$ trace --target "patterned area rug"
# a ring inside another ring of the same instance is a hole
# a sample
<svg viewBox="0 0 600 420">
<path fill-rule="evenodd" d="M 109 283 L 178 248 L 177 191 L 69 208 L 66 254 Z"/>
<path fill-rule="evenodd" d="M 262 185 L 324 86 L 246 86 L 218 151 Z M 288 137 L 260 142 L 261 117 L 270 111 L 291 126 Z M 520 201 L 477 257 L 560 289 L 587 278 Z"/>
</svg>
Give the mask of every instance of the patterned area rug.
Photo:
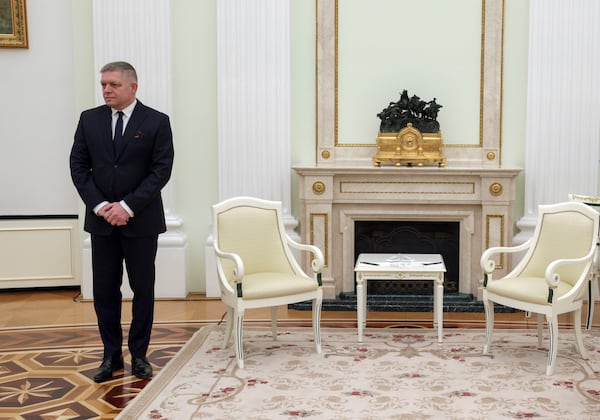
<svg viewBox="0 0 600 420">
<path fill-rule="evenodd" d="M 96 325 L 81 325 L 77 326 L 60 326 L 0 329 L 0 419 L 112 419 L 151 381 L 138 379 L 131 374 L 130 359 L 125 352 L 125 369 L 117 373 L 112 380 L 97 385 L 92 378 L 102 359 L 102 347 Z M 175 356 L 181 348 L 205 323 L 155 323 L 148 356 L 156 373 Z"/>
<path fill-rule="evenodd" d="M 538 347 L 534 330 L 496 330 L 491 357 L 480 354 L 484 339 L 484 329 L 446 329 L 443 344 L 437 344 L 435 330 L 405 328 L 367 329 L 364 344 L 357 343 L 356 329 L 323 329 L 323 354 L 315 354 L 310 328 L 281 328 L 277 341 L 272 341 L 269 328 L 245 327 L 245 369 L 237 369 L 232 347 L 221 349 L 224 328 L 211 326 L 200 329 L 177 355 L 121 413 L 118 419 L 289 419 L 298 417 L 320 419 L 491 419 L 549 418 L 554 419 L 596 419 L 600 417 L 600 330 L 584 331 L 584 340 L 591 359 L 583 361 L 576 351 L 573 331 L 561 329 L 555 375 L 545 376 L 546 350 Z"/>
</svg>

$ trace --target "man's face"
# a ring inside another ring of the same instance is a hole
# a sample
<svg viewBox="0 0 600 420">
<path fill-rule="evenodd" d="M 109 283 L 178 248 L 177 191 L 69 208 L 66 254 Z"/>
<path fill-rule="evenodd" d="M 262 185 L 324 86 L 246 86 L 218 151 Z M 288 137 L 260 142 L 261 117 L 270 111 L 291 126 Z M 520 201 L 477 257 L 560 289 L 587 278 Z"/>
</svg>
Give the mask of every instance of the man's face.
<svg viewBox="0 0 600 420">
<path fill-rule="evenodd" d="M 124 109 L 134 101 L 137 89 L 137 84 L 133 79 L 129 77 L 127 72 L 115 71 L 107 71 L 102 73 L 101 74 L 101 83 L 103 95 L 106 104 L 112 108 L 119 110 Z"/>
</svg>

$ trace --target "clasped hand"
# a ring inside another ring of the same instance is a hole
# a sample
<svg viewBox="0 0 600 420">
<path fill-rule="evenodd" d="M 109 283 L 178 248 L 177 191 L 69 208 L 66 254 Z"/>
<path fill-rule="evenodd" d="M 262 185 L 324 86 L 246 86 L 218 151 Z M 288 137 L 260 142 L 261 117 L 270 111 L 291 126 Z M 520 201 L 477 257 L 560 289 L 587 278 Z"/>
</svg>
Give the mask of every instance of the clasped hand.
<svg viewBox="0 0 600 420">
<path fill-rule="evenodd" d="M 115 202 L 105 205 L 97 214 L 102 217 L 109 223 L 114 226 L 122 226 L 126 225 L 130 217 L 126 210 L 123 208 L 119 202 Z"/>
</svg>

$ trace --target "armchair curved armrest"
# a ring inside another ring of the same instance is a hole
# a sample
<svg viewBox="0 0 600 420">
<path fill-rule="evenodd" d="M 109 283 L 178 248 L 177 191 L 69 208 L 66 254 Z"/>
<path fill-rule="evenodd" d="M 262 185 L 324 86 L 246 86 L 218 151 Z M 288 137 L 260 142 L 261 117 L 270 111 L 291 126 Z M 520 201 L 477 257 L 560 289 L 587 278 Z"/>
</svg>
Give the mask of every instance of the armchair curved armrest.
<svg viewBox="0 0 600 420">
<path fill-rule="evenodd" d="M 559 259 L 551 262 L 548 266 L 545 271 L 545 279 L 547 283 L 549 288 L 557 288 L 560 281 L 560 275 L 556 271 L 560 266 L 564 265 L 568 265 L 577 264 L 585 262 L 593 262 L 594 252 L 595 254 L 595 249 L 590 252 L 590 253 L 583 257 L 574 259 Z"/>
<path fill-rule="evenodd" d="M 314 259 L 312 259 L 311 264 L 312 270 L 316 273 L 320 273 L 324 265 L 324 257 L 322 251 L 316 246 L 308 244 L 304 244 L 296 242 L 288 236 L 286 236 L 287 242 L 290 247 L 303 251 L 312 252 L 310 253 L 314 254 Z"/>
<path fill-rule="evenodd" d="M 229 253 L 221 251 L 215 244 L 214 249 L 215 253 L 218 257 L 228 259 L 233 261 L 235 266 L 233 273 L 234 282 L 237 284 L 243 279 L 244 275 L 244 265 L 242 260 L 240 256 L 234 253 Z"/>
<path fill-rule="evenodd" d="M 522 251 L 527 249 L 531 246 L 532 239 L 529 239 L 524 243 L 520 245 L 511 247 L 492 247 L 485 250 L 480 259 L 480 264 L 483 270 L 488 274 L 494 271 L 495 267 L 495 262 L 491 258 L 493 255 L 503 253 L 514 253 Z"/>
</svg>

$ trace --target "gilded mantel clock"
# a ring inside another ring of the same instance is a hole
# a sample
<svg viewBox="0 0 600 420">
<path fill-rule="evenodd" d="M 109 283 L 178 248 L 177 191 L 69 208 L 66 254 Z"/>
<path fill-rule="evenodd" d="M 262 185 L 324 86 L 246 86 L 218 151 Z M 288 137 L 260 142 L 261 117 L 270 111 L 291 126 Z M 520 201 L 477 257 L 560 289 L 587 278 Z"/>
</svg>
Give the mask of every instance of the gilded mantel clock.
<svg viewBox="0 0 600 420">
<path fill-rule="evenodd" d="M 426 103 L 414 94 L 410 99 L 405 89 L 401 95 L 400 100 L 396 102 L 391 102 L 387 108 L 377 115 L 381 120 L 380 129 L 377 139 L 377 154 L 372 158 L 374 166 L 379 166 L 383 163 L 391 163 L 397 166 L 423 166 L 427 164 L 434 164 L 444 168 L 446 160 L 442 152 L 443 142 L 437 118 L 438 111 L 442 106 L 436 103 L 436 98 Z"/>
</svg>

